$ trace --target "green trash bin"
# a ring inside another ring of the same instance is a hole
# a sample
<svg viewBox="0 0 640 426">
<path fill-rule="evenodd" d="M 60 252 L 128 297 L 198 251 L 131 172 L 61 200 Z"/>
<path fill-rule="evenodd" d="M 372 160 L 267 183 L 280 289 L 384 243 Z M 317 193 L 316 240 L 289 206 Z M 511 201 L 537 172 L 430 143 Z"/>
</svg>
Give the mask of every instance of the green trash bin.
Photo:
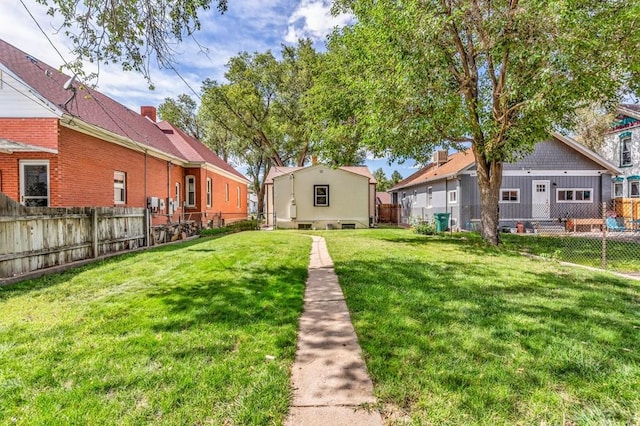
<svg viewBox="0 0 640 426">
<path fill-rule="evenodd" d="M 443 232 L 448 230 L 448 225 L 450 214 L 451 213 L 435 213 L 434 215 L 436 227 L 436 232 Z"/>
</svg>

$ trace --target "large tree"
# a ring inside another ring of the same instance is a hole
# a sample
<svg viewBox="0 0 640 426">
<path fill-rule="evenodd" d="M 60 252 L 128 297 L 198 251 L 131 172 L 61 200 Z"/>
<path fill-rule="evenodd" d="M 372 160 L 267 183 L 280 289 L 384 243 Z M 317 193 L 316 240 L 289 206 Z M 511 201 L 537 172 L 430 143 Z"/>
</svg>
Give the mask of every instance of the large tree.
<svg viewBox="0 0 640 426">
<path fill-rule="evenodd" d="M 165 98 L 164 102 L 158 107 L 158 113 L 161 119 L 169 122 L 184 131 L 191 136 L 200 140 L 203 135 L 203 125 L 198 115 L 198 104 L 188 94 L 180 94 L 177 99 L 169 98 Z"/>
<path fill-rule="evenodd" d="M 448 147 L 469 144 L 475 156 L 481 204 L 481 230 L 483 238 L 491 244 L 498 244 L 498 199 L 502 178 L 503 165 L 531 151 L 534 144 L 549 137 L 551 130 L 573 127 L 576 109 L 593 100 L 602 101 L 615 99 L 638 63 L 636 49 L 638 33 L 633 31 L 638 15 L 638 2 L 619 0 L 520 1 L 516 0 L 437 0 L 407 1 L 343 0 L 338 4 L 356 15 L 358 23 L 334 34 L 328 49 L 348 56 L 343 60 L 350 79 L 349 88 L 359 100 L 356 119 L 370 150 L 426 161 L 436 146 Z"/>
<path fill-rule="evenodd" d="M 312 134 L 306 112 L 308 93 L 314 83 L 314 76 L 317 71 L 318 56 L 309 40 L 300 40 L 296 46 L 284 46 L 281 60 L 276 59 L 271 52 L 257 53 L 243 52 L 229 61 L 224 83 L 208 80 L 204 84 L 200 115 L 207 124 L 205 138 L 210 138 L 212 134 L 227 135 L 226 141 L 230 154 L 249 166 L 246 173 L 252 178 L 254 190 L 257 194 L 261 210 L 264 193 L 264 180 L 271 166 L 304 166 L 312 153 Z"/>
</svg>

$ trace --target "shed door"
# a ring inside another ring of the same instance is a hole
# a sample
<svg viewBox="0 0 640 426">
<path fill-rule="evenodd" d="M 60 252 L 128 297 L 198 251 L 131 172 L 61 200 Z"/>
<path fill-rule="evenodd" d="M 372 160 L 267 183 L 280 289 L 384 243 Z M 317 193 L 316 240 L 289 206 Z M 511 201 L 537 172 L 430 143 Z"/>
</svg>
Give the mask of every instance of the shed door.
<svg viewBox="0 0 640 426">
<path fill-rule="evenodd" d="M 532 183 L 532 218 L 541 219 L 550 219 L 550 182 L 547 180 L 534 180 Z"/>
<path fill-rule="evenodd" d="M 41 207 L 49 207 L 49 165 L 48 161 L 24 160 L 20 162 L 20 203 L 26 206 Z"/>
</svg>

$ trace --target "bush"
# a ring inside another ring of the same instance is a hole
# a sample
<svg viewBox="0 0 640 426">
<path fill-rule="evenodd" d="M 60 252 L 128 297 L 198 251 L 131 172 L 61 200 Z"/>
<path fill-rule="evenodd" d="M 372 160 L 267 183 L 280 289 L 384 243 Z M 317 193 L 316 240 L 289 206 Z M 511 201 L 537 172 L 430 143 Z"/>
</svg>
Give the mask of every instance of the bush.
<svg viewBox="0 0 640 426">
<path fill-rule="evenodd" d="M 200 230 L 200 236 L 204 237 L 244 231 L 250 230 L 254 230 L 258 229 L 258 223 L 255 219 L 253 220 L 247 220 L 235 222 L 227 225 L 223 227 L 215 228 L 204 228 Z"/>
<path fill-rule="evenodd" d="M 415 233 L 426 235 L 434 235 L 436 232 L 436 225 L 434 221 L 421 221 L 414 224 L 413 227 Z"/>
</svg>

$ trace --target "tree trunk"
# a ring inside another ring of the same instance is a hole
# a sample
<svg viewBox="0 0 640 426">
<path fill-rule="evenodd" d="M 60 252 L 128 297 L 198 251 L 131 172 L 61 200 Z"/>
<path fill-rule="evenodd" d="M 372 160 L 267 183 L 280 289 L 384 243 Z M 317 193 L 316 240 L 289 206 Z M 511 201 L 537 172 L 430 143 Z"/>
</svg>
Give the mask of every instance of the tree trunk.
<svg viewBox="0 0 640 426">
<path fill-rule="evenodd" d="M 472 147 L 476 160 L 478 184 L 480 195 L 480 204 L 481 236 L 486 242 L 492 245 L 500 245 L 499 222 L 499 196 L 502 178 L 503 163 L 499 161 L 489 161 L 484 154 L 479 152 L 475 145 Z"/>
</svg>

